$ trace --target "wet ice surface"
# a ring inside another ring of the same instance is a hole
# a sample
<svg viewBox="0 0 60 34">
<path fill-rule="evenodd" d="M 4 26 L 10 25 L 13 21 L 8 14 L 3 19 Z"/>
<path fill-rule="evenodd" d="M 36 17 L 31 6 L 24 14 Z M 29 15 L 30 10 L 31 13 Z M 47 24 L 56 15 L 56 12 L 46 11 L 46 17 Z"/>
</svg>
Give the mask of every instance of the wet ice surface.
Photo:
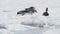
<svg viewBox="0 0 60 34">
<path fill-rule="evenodd" d="M 57 28 L 57 26 L 60 27 L 59 25 L 55 25 L 46 27 L 40 28 L 42 27 L 37 27 L 29 26 L 18 24 L 9 24 L 11 25 L 7 25 L 7 29 L 1 29 L 0 32 L 4 34 L 42 34 L 46 33 L 44 34 L 48 33 L 49 32 L 49 34 L 52 30 L 53 33 L 55 31 L 56 33 L 58 29 L 58 32 L 60 28 Z M 50 32 L 50 30 L 51 30 L 51 31 Z M 47 31 L 48 31 L 48 32 L 47 32 Z"/>
<path fill-rule="evenodd" d="M 43 34 L 47 31 L 53 30 L 52 31 L 53 33 L 55 29 L 57 32 L 57 27 L 56 29 L 55 24 L 54 26 L 50 26 L 42 28 L 38 27 L 29 27 L 31 26 L 26 27 L 28 26 L 22 27 L 19 29 L 9 30 L 11 31 L 8 33 L 12 34 L 10 33 L 17 34 Z M 17 25 L 16 24 L 16 26 L 17 26 Z M 22 28 L 24 29 L 21 29 Z"/>
<path fill-rule="evenodd" d="M 45 30 L 38 28 L 34 29 L 32 29 L 24 31 L 19 31 L 15 32 L 15 34 L 43 34 L 41 33 Z M 23 33 L 23 32 L 24 32 L 25 33 Z"/>
</svg>

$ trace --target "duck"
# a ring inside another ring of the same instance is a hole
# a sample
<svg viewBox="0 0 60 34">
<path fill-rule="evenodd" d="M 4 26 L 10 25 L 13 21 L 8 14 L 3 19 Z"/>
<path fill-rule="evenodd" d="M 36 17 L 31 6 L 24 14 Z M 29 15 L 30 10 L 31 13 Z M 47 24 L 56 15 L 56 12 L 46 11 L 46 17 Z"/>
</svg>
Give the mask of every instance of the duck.
<svg viewBox="0 0 60 34">
<path fill-rule="evenodd" d="M 46 12 L 43 13 L 43 16 L 49 16 L 48 9 L 49 8 L 46 8 Z"/>
</svg>

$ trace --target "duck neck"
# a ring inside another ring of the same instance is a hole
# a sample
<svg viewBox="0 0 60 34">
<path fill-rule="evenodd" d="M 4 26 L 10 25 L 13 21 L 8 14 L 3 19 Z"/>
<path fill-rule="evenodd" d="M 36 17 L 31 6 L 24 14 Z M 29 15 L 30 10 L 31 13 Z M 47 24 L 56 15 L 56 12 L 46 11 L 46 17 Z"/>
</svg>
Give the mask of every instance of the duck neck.
<svg viewBox="0 0 60 34">
<path fill-rule="evenodd" d="M 48 12 L 48 8 L 46 8 L 46 12 Z"/>
</svg>

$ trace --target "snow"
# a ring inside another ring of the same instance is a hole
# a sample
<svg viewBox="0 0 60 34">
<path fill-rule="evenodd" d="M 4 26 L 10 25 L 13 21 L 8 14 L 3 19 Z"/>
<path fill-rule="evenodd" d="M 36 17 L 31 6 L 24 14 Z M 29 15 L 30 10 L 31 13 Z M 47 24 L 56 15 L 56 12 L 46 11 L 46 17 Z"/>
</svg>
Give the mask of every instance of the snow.
<svg viewBox="0 0 60 34">
<path fill-rule="evenodd" d="M 0 0 L 0 25 L 3 25 L 0 27 L 6 27 L 6 29 L 0 29 L 0 34 L 60 34 L 60 14 L 59 16 L 60 12 L 60 0 Z M 19 15 L 17 15 L 17 12 L 21 10 L 25 10 L 23 9 L 27 8 L 31 6 L 34 6 L 38 12 L 39 13 L 34 13 L 33 15 L 27 14 L 23 16 Z M 48 9 L 49 15 L 50 16 L 46 16 L 48 17 L 42 15 L 42 14 L 45 10 L 46 7 L 48 7 L 49 11 Z"/>
</svg>

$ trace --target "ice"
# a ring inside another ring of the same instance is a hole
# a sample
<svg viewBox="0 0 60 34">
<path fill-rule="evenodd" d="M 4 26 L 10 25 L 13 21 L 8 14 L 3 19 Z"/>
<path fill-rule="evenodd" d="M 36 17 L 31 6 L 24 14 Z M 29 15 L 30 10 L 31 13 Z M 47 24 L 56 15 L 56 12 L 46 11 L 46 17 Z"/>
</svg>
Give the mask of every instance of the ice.
<svg viewBox="0 0 60 34">
<path fill-rule="evenodd" d="M 43 34 L 60 34 L 60 29 L 51 29 L 49 30 L 44 32 Z"/>
</svg>

